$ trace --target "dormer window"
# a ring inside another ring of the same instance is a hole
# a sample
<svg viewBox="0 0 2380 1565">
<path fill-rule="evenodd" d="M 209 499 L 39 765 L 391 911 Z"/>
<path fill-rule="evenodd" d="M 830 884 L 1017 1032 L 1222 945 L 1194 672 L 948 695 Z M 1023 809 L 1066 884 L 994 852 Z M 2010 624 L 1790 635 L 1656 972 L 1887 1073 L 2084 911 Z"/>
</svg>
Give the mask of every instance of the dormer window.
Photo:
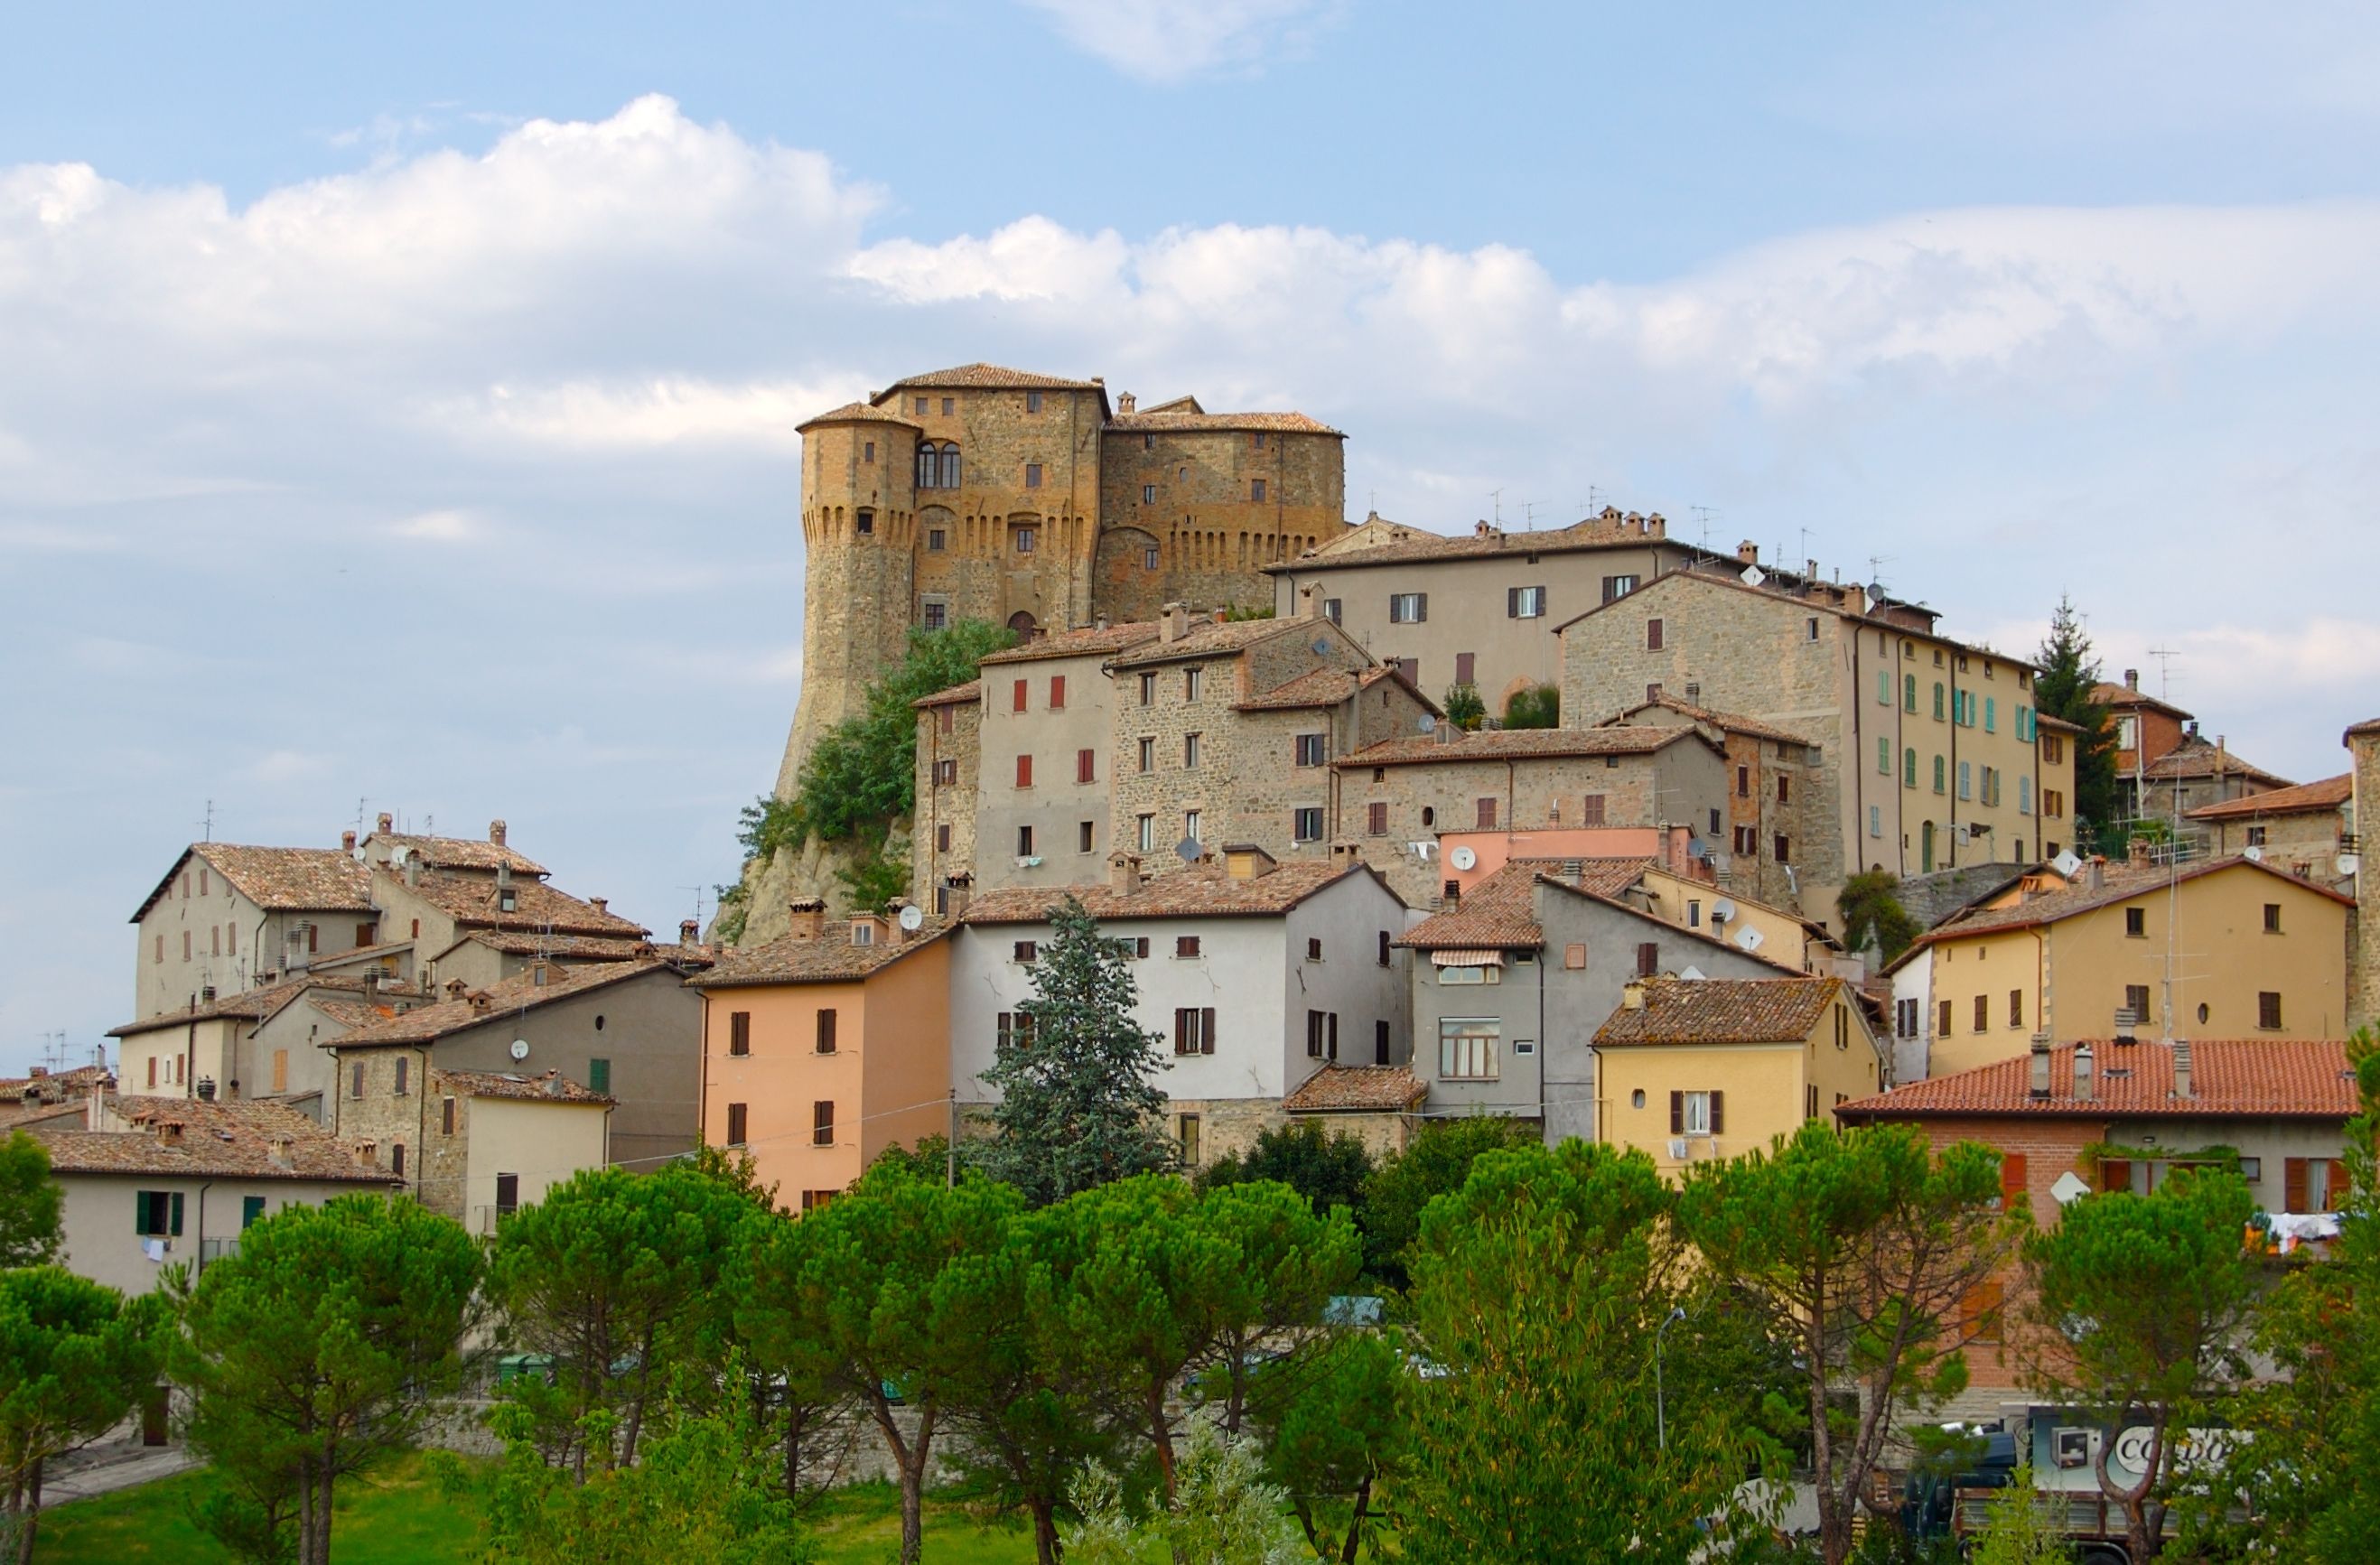
<svg viewBox="0 0 2380 1565">
<path fill-rule="evenodd" d="M 851 943 L 856 947 L 871 946 L 875 943 L 875 925 L 872 919 L 862 918 L 854 920 L 851 926 Z"/>
<path fill-rule="evenodd" d="M 511 913 L 517 910 L 517 899 L 516 892 L 508 887 L 500 891 L 498 895 L 499 912 Z"/>
</svg>

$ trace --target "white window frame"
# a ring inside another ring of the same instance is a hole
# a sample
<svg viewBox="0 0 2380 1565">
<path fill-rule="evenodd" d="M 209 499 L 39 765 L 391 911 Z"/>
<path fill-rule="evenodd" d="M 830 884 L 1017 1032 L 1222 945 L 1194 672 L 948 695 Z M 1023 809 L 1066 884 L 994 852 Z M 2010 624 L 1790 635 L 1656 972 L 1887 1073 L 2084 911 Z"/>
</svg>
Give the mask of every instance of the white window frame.
<svg viewBox="0 0 2380 1565">
<path fill-rule="evenodd" d="M 1682 1134 L 1689 1137 L 1708 1137 L 1712 1133 L 1710 1129 L 1710 1093 L 1706 1091 L 1688 1091 L 1682 1094 Z"/>
<path fill-rule="evenodd" d="M 1439 1021 L 1440 1046 L 1439 1074 L 1443 1081 L 1496 1081 L 1500 1079 L 1500 1018 L 1461 1018 L 1448 1017 Z"/>
</svg>

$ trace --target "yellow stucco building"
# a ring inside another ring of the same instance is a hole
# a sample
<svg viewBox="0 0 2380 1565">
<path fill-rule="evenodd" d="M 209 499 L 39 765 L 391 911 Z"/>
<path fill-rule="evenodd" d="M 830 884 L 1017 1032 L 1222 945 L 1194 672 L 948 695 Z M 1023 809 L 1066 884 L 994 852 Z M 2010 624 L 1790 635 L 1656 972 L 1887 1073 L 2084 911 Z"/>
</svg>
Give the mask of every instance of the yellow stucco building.
<svg viewBox="0 0 2380 1565">
<path fill-rule="evenodd" d="M 2349 899 L 2330 889 L 2240 856 L 2172 867 L 2090 862 L 2070 884 L 2030 876 L 1993 900 L 1930 930 L 1894 964 L 1896 1034 L 1904 1046 L 1922 1041 L 1925 1075 L 1948 1075 L 2023 1053 L 2037 1034 L 2057 1044 L 2108 1036 L 2121 1011 L 2139 1032 L 2153 1037 L 2331 1038 L 2345 1036 Z"/>
<path fill-rule="evenodd" d="M 1597 1119 L 1603 1141 L 1649 1153 L 1665 1178 L 1676 1181 L 1689 1165 L 1761 1149 L 1840 1104 L 1874 1095 L 1886 1086 L 1883 1051 L 1852 986 L 1834 977 L 1771 979 L 1652 979 L 1629 986 L 1622 1004 L 1595 1035 Z"/>
</svg>

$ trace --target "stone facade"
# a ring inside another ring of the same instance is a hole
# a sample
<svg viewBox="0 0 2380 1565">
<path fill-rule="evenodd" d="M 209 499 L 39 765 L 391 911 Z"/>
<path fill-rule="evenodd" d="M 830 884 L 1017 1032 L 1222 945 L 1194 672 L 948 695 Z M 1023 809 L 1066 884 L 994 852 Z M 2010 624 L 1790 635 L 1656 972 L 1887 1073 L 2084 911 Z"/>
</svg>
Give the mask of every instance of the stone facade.
<svg viewBox="0 0 2380 1565">
<path fill-rule="evenodd" d="M 2350 1021 L 2352 1027 L 2380 1025 L 2380 875 L 2366 863 L 2356 873 L 2357 907 L 2350 926 Z M 2352 756 L 2352 790 L 2348 825 L 2360 855 L 2364 850 L 2362 826 L 2368 811 L 2380 810 L 2380 719 L 2358 723 L 2348 731 L 2345 741 Z"/>
<path fill-rule="evenodd" d="M 911 902 L 940 914 L 948 914 L 953 876 L 965 876 L 970 883 L 976 866 L 978 787 L 981 780 L 981 685 L 971 684 L 918 702 L 911 863 L 912 867 Z"/>
<path fill-rule="evenodd" d="M 1140 413 L 1127 395 L 1111 406 L 1103 384 L 977 365 L 908 378 L 862 401 L 805 423 L 800 518 L 807 549 L 803 685 L 777 788 L 789 796 L 811 740 L 860 706 L 868 681 L 900 656 L 909 627 L 976 617 L 1030 632 L 1150 616 L 1162 602 L 1261 605 L 1274 597 L 1263 569 L 1343 532 L 1343 435 L 1298 413 L 1208 414 L 1188 397 Z"/>
</svg>

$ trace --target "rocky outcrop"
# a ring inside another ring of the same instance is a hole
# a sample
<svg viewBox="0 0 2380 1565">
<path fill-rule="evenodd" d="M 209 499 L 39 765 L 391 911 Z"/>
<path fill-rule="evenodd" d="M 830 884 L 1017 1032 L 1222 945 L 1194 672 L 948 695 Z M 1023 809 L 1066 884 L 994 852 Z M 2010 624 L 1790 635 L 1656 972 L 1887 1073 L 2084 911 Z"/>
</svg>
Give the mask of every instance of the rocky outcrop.
<svg viewBox="0 0 2380 1565">
<path fill-rule="evenodd" d="M 829 843 L 811 835 L 797 845 L 782 847 L 766 859 L 756 857 L 745 862 L 740 880 L 745 918 L 742 933 L 732 944 L 750 948 L 790 932 L 788 905 L 793 900 L 815 897 L 825 901 L 830 917 L 843 916 L 852 910 L 851 892 L 838 873 L 852 868 L 867 856 L 865 843 L 856 840 Z M 887 857 L 906 861 L 910 849 L 909 822 L 902 819 L 893 823 L 883 850 Z"/>
</svg>

